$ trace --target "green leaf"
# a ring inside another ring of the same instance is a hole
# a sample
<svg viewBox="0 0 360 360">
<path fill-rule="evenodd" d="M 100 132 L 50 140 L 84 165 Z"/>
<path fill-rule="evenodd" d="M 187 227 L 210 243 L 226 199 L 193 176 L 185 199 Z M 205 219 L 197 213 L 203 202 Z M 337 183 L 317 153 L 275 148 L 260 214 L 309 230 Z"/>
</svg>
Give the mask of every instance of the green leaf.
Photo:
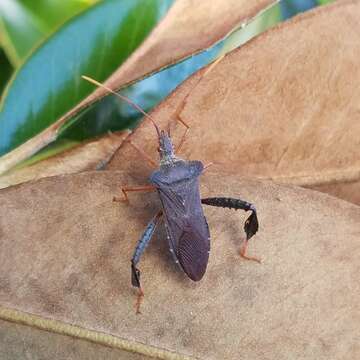
<svg viewBox="0 0 360 360">
<path fill-rule="evenodd" d="M 279 4 L 281 8 L 283 17 L 284 20 L 296 15 L 302 12 L 307 11 L 317 6 L 322 5 L 324 5 L 332 2 L 335 0 L 281 0 Z"/>
<path fill-rule="evenodd" d="M 318 0 L 318 4 L 321 5 L 325 5 L 333 2 L 335 0 Z"/>
<path fill-rule="evenodd" d="M 44 32 L 36 22 L 32 15 L 27 11 L 22 6 L 19 2 L 10 0 L 5 0 L 0 2 L 0 21 L 1 43 L 14 67 L 16 67 L 20 64 L 21 60 L 28 52 L 34 43 L 39 39 L 44 36 Z"/>
<path fill-rule="evenodd" d="M 12 73 L 13 69 L 6 56 L 3 50 L 1 48 L 0 51 L 0 97 L 1 95 L 3 90 Z"/>
<path fill-rule="evenodd" d="M 50 32 L 60 25 L 66 20 L 86 9 L 90 6 L 95 4 L 99 0 L 73 0 L 69 1 L 59 0 L 21 0 L 21 2 L 25 8 L 29 10 L 38 20 L 47 31 Z"/>
<path fill-rule="evenodd" d="M 70 1 L 58 0 L 0 0 L 0 29 L 2 34 L 1 43 L 13 65 L 17 67 L 28 54 L 32 48 L 42 40 L 59 25 L 72 16 L 78 13 L 86 8 L 94 2 L 93 0 L 88 1 L 74 0 Z"/>
<path fill-rule="evenodd" d="M 70 140 L 59 140 L 49 145 L 30 158 L 22 162 L 12 169 L 15 169 L 13 170 L 24 168 L 24 167 L 32 165 L 38 162 L 46 159 L 60 153 L 70 149 L 80 144 L 79 143 L 78 141 Z"/>
<path fill-rule="evenodd" d="M 62 27 L 29 57 L 27 62 L 18 70 L 8 87 L 0 107 L 0 154 L 5 154 L 34 136 L 53 123 L 93 90 L 93 86 L 82 80 L 80 75 L 85 74 L 102 81 L 115 71 L 143 40 L 167 10 L 173 1 L 167 0 L 106 0 L 101 2 L 73 18 Z"/>
<path fill-rule="evenodd" d="M 266 8 L 262 11 L 254 18 L 250 22 L 246 23 L 241 28 L 229 35 L 229 37 L 225 40 L 223 50 L 222 48 L 222 53 L 226 53 L 240 46 L 256 36 L 274 26 L 282 21 L 281 8 L 279 3 L 273 3 Z"/>
</svg>

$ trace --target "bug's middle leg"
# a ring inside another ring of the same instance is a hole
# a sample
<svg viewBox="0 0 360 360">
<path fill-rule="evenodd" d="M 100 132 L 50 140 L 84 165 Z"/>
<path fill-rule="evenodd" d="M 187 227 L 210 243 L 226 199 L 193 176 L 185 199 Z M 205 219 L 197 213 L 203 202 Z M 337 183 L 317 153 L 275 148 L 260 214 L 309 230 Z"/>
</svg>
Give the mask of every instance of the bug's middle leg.
<svg viewBox="0 0 360 360">
<path fill-rule="evenodd" d="M 140 270 L 136 266 L 140 260 L 141 256 L 145 250 L 151 239 L 153 235 L 157 225 L 159 221 L 162 216 L 162 211 L 159 211 L 148 224 L 137 245 L 134 252 L 133 256 L 131 260 L 131 281 L 132 285 L 138 289 L 138 294 L 136 304 L 136 313 L 140 315 L 140 307 L 144 294 L 140 282 Z"/>
<path fill-rule="evenodd" d="M 113 197 L 113 201 L 120 202 L 124 202 L 129 203 L 129 201 L 127 193 L 130 192 L 151 192 L 156 190 L 156 187 L 152 185 L 145 185 L 143 186 L 130 187 L 126 186 L 122 187 L 121 190 L 123 194 L 123 197 L 121 198 L 115 196 Z"/>
<path fill-rule="evenodd" d="M 129 140 L 126 140 L 142 157 L 155 168 L 157 167 L 157 163 L 150 157 L 149 156 L 145 151 L 133 142 L 132 140 L 128 139 Z"/>
<path fill-rule="evenodd" d="M 259 258 L 246 255 L 247 245 L 248 247 L 248 242 L 253 235 L 255 235 L 259 227 L 256 209 L 254 205 L 248 202 L 238 199 L 223 197 L 215 197 L 213 198 L 206 198 L 201 200 L 202 203 L 207 205 L 226 208 L 238 210 L 239 209 L 247 211 L 251 211 L 251 214 L 245 222 L 244 227 L 246 234 L 246 239 L 242 245 L 240 250 L 240 254 L 244 259 L 255 261 L 259 263 L 262 261 Z"/>
</svg>

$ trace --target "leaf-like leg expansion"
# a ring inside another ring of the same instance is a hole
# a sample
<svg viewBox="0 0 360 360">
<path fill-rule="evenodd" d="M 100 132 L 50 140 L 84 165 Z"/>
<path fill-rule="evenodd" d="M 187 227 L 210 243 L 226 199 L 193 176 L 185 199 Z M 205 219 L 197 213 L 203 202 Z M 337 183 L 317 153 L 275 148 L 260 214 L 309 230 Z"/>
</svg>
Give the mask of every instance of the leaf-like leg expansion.
<svg viewBox="0 0 360 360">
<path fill-rule="evenodd" d="M 207 205 L 226 208 L 238 210 L 239 209 L 252 212 L 251 214 L 245 222 L 244 228 L 246 235 L 246 239 L 240 250 L 240 254 L 244 259 L 255 261 L 260 263 L 262 261 L 255 257 L 251 257 L 246 255 L 246 251 L 248 242 L 253 235 L 255 235 L 259 227 L 256 209 L 254 205 L 245 201 L 238 199 L 222 197 L 215 197 L 213 198 L 206 198 L 201 200 L 202 203 Z"/>
<path fill-rule="evenodd" d="M 156 190 L 156 188 L 152 185 L 143 185 L 145 186 L 131 187 L 122 187 L 121 190 L 124 196 L 123 198 L 113 197 L 113 201 L 118 202 L 124 202 L 129 203 L 129 198 L 128 200 L 127 192 L 151 192 Z"/>
<path fill-rule="evenodd" d="M 135 267 L 140 260 L 141 256 L 145 250 L 151 239 L 153 235 L 157 225 L 162 215 L 162 211 L 159 211 L 150 222 L 149 222 L 136 247 L 131 261 L 131 280 L 132 286 L 138 288 L 138 294 L 136 304 L 136 313 L 140 315 L 140 307 L 142 300 L 144 296 L 144 293 L 141 287 L 140 280 L 140 270 Z"/>
</svg>

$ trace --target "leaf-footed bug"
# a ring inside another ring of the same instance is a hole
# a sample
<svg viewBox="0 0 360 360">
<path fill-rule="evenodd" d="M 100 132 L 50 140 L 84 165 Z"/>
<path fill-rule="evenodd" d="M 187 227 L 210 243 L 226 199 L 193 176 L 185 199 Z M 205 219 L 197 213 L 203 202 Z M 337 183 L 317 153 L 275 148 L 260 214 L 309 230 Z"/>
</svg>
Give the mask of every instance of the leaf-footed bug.
<svg viewBox="0 0 360 360">
<path fill-rule="evenodd" d="M 140 305 L 144 295 L 140 281 L 140 272 L 137 265 L 145 249 L 149 243 L 160 219 L 164 218 L 167 237 L 170 249 L 175 261 L 192 281 L 200 281 L 205 273 L 209 257 L 210 247 L 210 237 L 209 228 L 202 208 L 202 204 L 233 209 L 241 209 L 252 213 L 245 222 L 244 227 L 246 238 L 241 247 L 240 254 L 243 258 L 259 262 L 261 260 L 245 255 L 249 239 L 259 230 L 256 208 L 251 203 L 238 199 L 224 197 L 200 198 L 199 185 L 199 177 L 205 168 L 201 161 L 187 161 L 176 156 L 170 133 L 159 129 L 153 118 L 129 99 L 87 76 L 83 76 L 84 79 L 96 85 L 104 88 L 109 92 L 121 98 L 143 114 L 148 119 L 152 122 L 156 130 L 159 144 L 158 150 L 160 158 L 160 164 L 159 169 L 153 172 L 149 178 L 150 185 L 139 187 L 122 187 L 123 199 L 114 198 L 115 201 L 123 201 L 128 202 L 127 192 L 138 191 L 157 191 L 163 208 L 156 214 L 148 224 L 137 245 L 131 260 L 131 284 L 139 290 L 136 305 L 136 313 L 140 313 Z M 153 165 L 157 165 L 149 156 L 133 143 L 129 141 L 132 146 L 148 161 Z M 178 119 L 186 126 L 186 130 L 181 140 L 177 150 L 181 148 L 189 127 L 178 115 Z M 175 113 L 179 114 L 180 106 Z M 187 95 L 183 101 L 186 101 Z"/>
</svg>

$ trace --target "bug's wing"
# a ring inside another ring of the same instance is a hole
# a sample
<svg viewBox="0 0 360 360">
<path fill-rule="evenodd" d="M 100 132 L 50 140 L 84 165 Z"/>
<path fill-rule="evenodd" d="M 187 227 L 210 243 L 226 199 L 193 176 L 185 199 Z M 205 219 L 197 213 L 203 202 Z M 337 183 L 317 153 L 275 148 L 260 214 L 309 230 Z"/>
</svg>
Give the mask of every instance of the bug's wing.
<svg viewBox="0 0 360 360">
<path fill-rule="evenodd" d="M 200 281 L 204 274 L 205 274 L 209 256 L 209 252 L 210 248 L 209 237 L 205 238 L 202 233 L 198 231 L 197 226 L 192 226 L 190 223 L 184 230 L 181 235 L 178 242 L 177 255 L 180 264 L 186 274 L 194 281 Z M 205 217 L 201 218 L 204 220 L 206 225 Z"/>
<path fill-rule="evenodd" d="M 208 262 L 210 246 L 210 236 L 208 226 L 202 209 L 199 191 L 198 178 L 192 178 L 177 184 L 173 184 L 170 186 L 163 186 L 158 190 L 163 206 L 166 224 L 166 228 L 171 249 L 184 271 L 192 280 L 197 281 L 203 277 Z"/>
</svg>

